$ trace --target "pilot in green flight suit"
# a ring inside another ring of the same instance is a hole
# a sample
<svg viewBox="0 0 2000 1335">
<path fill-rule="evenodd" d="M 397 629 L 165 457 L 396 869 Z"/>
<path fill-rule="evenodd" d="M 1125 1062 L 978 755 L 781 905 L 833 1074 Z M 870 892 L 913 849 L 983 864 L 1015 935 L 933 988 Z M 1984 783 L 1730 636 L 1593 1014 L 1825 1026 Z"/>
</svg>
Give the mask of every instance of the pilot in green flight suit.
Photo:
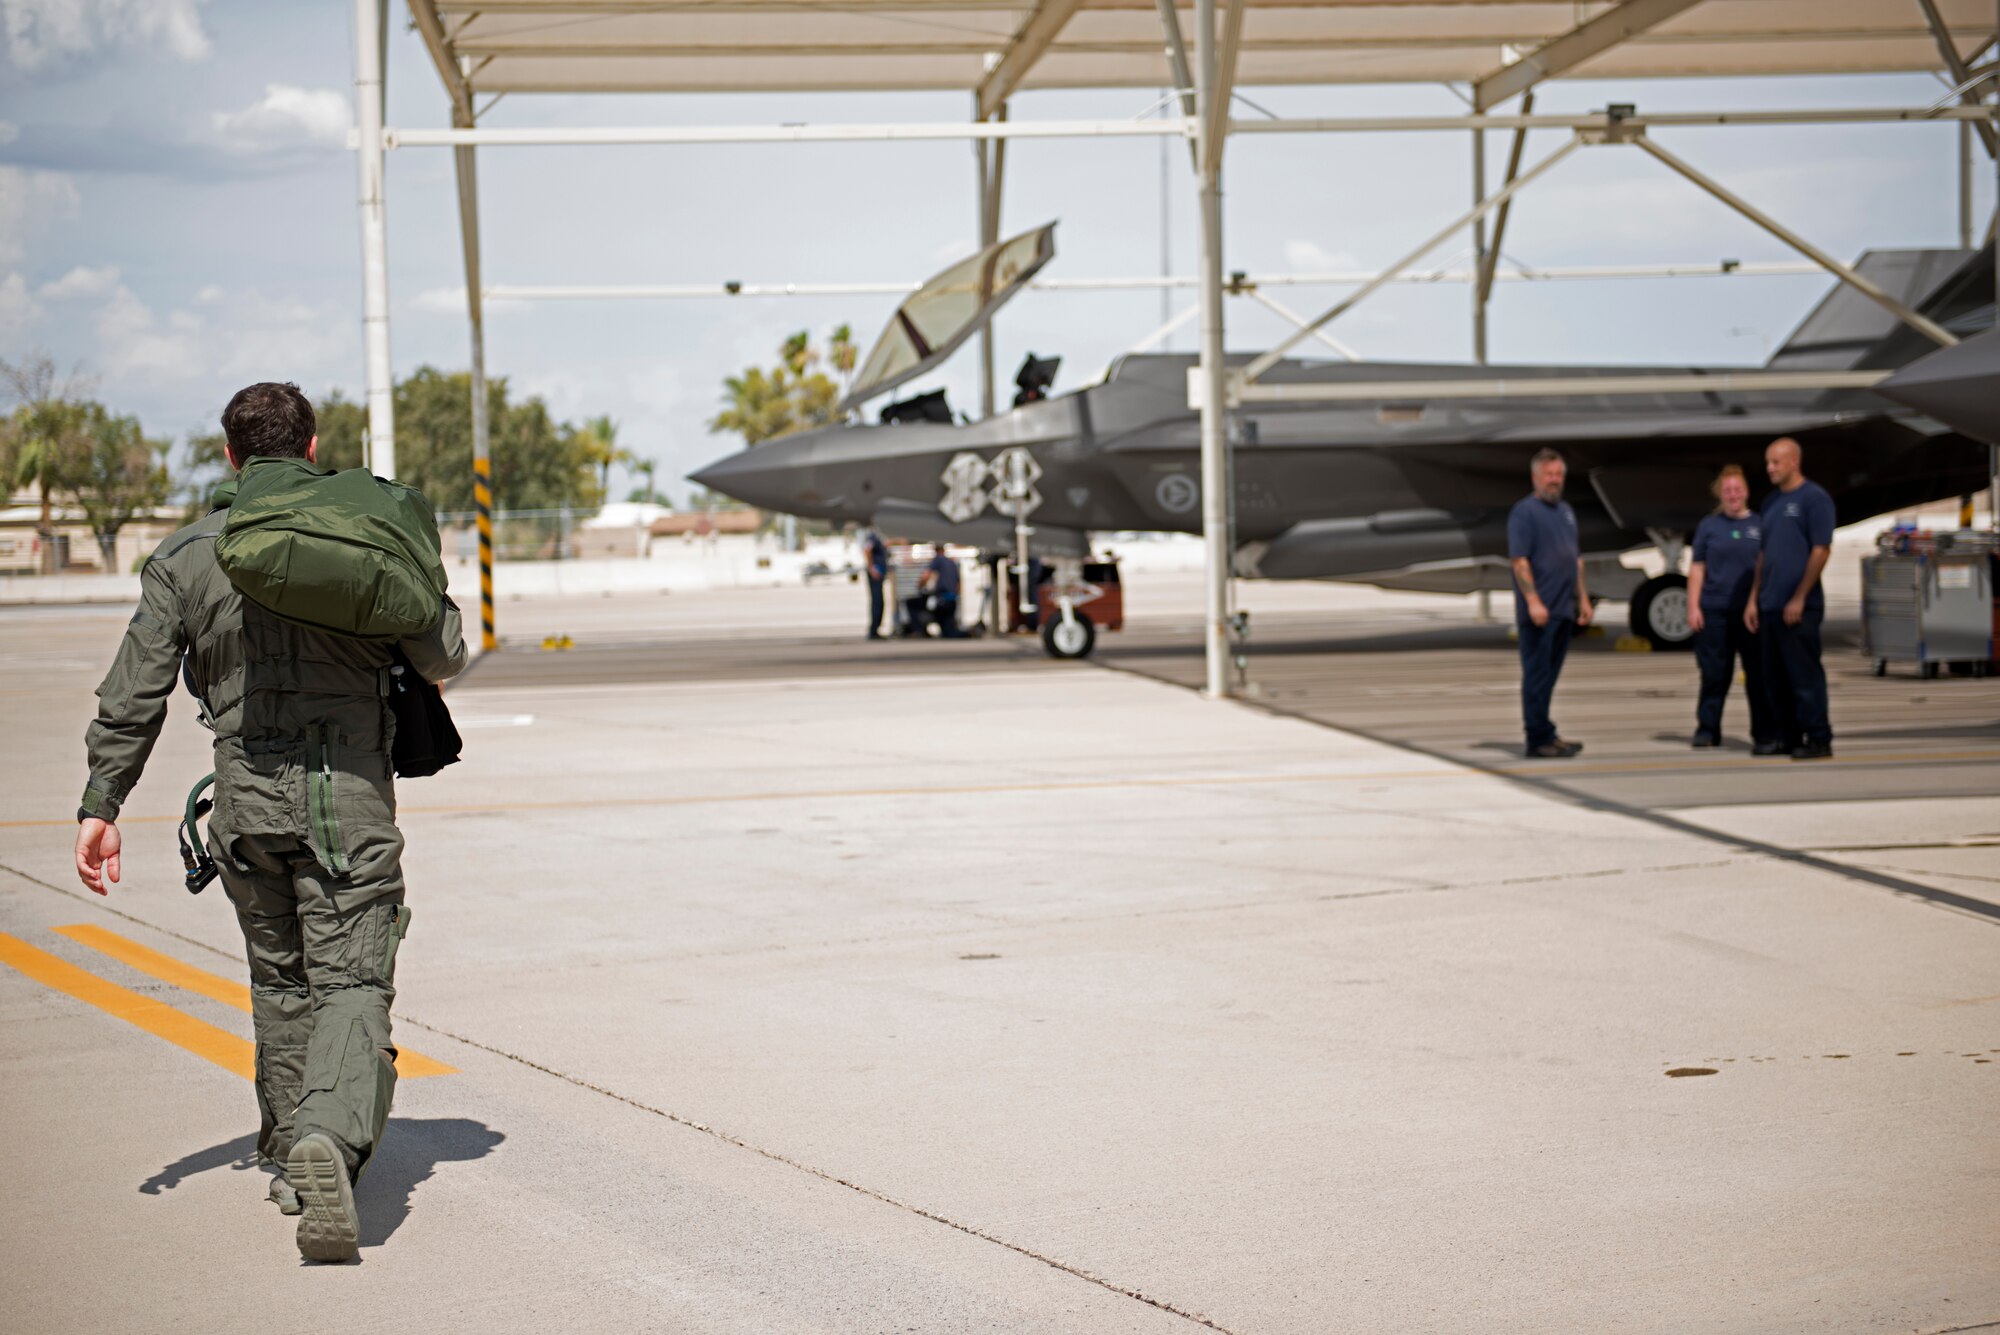
<svg viewBox="0 0 2000 1335">
<path fill-rule="evenodd" d="M 78 873 L 99 894 L 119 878 L 118 814 L 156 742 L 182 665 L 213 730 L 216 779 L 208 844 L 245 936 L 251 979 L 260 1155 L 283 1166 L 304 1207 L 297 1240 L 307 1260 L 353 1259 L 359 1232 L 349 1185 L 378 1147 L 396 1084 L 389 1016 L 396 951 L 408 925 L 390 758 L 392 729 L 385 691 L 392 645 L 321 632 L 282 619 L 242 597 L 218 565 L 215 550 L 234 482 L 219 492 L 217 510 L 164 541 L 142 571 L 140 603 L 99 692 L 99 712 L 87 732 L 90 775 L 79 810 Z M 233 467 L 255 456 L 313 459 L 317 444 L 314 410 L 295 386 L 265 383 L 238 392 L 221 417 Z M 434 629 L 399 642 L 414 669 L 435 682 L 460 672 L 467 658 L 458 611 L 446 600 Z M 271 1193 L 291 1213 L 281 1178 Z"/>
</svg>

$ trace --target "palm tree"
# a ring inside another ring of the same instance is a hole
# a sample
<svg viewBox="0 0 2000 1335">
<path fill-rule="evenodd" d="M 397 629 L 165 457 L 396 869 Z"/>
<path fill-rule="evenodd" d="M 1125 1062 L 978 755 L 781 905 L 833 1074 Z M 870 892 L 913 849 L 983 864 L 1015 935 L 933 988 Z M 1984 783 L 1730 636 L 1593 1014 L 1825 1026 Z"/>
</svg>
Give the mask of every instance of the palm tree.
<svg viewBox="0 0 2000 1335">
<path fill-rule="evenodd" d="M 843 394 L 850 389 L 858 361 L 858 346 L 853 339 L 851 328 L 848 324 L 841 324 L 834 329 L 829 340 L 829 363 L 841 378 L 841 387 Z"/>
<path fill-rule="evenodd" d="M 74 400 L 87 386 L 77 376 L 59 384 L 55 364 L 47 355 L 39 355 L 20 365 L 0 361 L 0 371 L 18 402 L 9 429 L 13 467 L 9 486 L 36 486 L 42 508 L 38 528 L 43 574 L 56 572 L 56 549 L 53 516 L 53 493 L 63 485 L 66 468 L 77 449 L 82 416 L 81 405 Z"/>
</svg>

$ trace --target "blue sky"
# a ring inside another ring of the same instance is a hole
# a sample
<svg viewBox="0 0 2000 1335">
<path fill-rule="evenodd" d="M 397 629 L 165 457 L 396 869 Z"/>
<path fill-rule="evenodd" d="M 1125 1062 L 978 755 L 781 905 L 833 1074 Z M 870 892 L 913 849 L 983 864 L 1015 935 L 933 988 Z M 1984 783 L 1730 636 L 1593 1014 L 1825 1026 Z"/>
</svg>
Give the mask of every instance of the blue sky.
<svg viewBox="0 0 2000 1335">
<path fill-rule="evenodd" d="M 94 377 L 99 397 L 164 436 L 206 428 L 234 388 L 256 379 L 293 379 L 310 393 L 361 391 L 359 243 L 353 160 L 344 143 L 352 107 L 351 6 L 342 0 L 0 0 L 0 358 L 44 351 Z M 969 145 L 906 145 L 484 149 L 480 163 L 488 283 L 915 281 L 970 248 L 976 232 Z M 488 368 L 568 417 L 606 412 L 621 422 L 621 440 L 674 479 L 734 445 L 705 431 L 723 376 L 770 355 L 787 332 L 850 321 L 866 341 L 890 314 L 890 297 L 506 305 L 488 312 Z M 1248 136 L 1231 143 L 1225 230 L 1228 268 L 1260 272 L 1385 264 L 1467 206 L 1469 135 Z M 1956 244 L 1956 131 L 1944 126 L 1674 130 L 1658 139 L 1842 257 L 1875 246 Z M 1828 279 L 1779 278 L 1501 286 L 1491 316 L 1493 359 L 1529 362 L 1758 363 L 1826 290 Z M 1507 250 L 1533 266 L 1796 258 L 1650 159 L 1625 148 L 1578 153 L 1517 201 Z M 1053 278 L 1158 273 L 1163 155 L 1154 140 L 1019 142 L 1009 149 L 1007 229 L 1061 219 Z M 395 370 L 466 364 L 456 206 L 448 152 L 407 148 L 389 155 L 388 213 Z M 966 97 L 929 95 L 507 97 L 488 125 L 818 122 L 963 119 Z M 1616 99 L 1649 108 L 1932 104 L 1942 91 L 1929 77 L 1555 84 L 1542 93 L 1541 110 L 1588 110 Z M 1029 351 L 1065 358 L 1064 389 L 1159 324 L 1158 294 L 1028 293 L 998 323 L 1004 375 Z M 1464 287 L 1390 287 L 1332 329 L 1366 357 L 1448 361 L 1470 356 Z M 1256 102 L 1282 115 L 1457 112 L 1463 105 L 1444 88 L 1247 89 Z M 401 6 L 392 6 L 389 123 L 443 126 L 447 101 Z M 1152 91 L 1024 94 L 1015 118 L 1133 117 L 1155 100 Z M 1184 149 L 1165 156 L 1173 269 L 1194 266 L 1193 197 Z M 1231 347 L 1265 346 L 1283 326 L 1252 302 L 1229 303 Z M 970 348 L 937 379 L 963 408 L 977 404 Z M 1277 295 L 1295 308 L 1321 308 L 1337 294 L 1295 287 Z M 1983 164 L 1977 206 L 1982 224 L 1992 207 L 1991 167 Z M 1488 162 L 1497 180 L 1507 142 L 1492 135 Z M 1553 132 L 1530 141 L 1530 161 L 1561 141 Z"/>
</svg>

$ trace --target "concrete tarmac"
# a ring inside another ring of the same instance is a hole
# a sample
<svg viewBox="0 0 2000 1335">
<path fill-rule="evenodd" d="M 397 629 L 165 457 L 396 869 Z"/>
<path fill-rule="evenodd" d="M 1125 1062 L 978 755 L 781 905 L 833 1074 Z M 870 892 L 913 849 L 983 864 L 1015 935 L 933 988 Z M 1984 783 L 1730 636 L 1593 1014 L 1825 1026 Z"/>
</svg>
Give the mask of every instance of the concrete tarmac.
<svg viewBox="0 0 2000 1335">
<path fill-rule="evenodd" d="M 920 1331 L 1947 1331 L 1999 1322 L 2000 924 L 1991 775 L 1940 793 L 1786 801 L 1784 768 L 1756 804 L 1581 800 L 1416 744 L 1195 694 L 1133 673 L 1050 663 L 1024 643 L 859 644 L 851 588 L 502 607 L 514 649 L 476 666 L 450 699 L 467 738 L 467 763 L 400 790 L 416 926 L 399 957 L 398 1040 L 456 1070 L 403 1083 L 383 1155 L 361 1182 L 362 1263 L 306 1268 L 246 1158 L 256 1113 L 246 1080 L 157 1033 L 174 1016 L 247 1037 L 248 1016 L 53 930 L 86 923 L 201 971 L 240 979 L 240 939 L 221 895 L 182 892 L 171 823 L 208 740 L 180 702 L 125 822 L 127 881 L 104 902 L 78 889 L 68 865 L 83 723 L 126 614 L 114 609 L 0 612 L 0 696 L 10 763 L 0 767 L 0 934 L 159 1006 L 156 1011 L 0 964 L 1 1309 L 18 1330 L 433 1328 L 441 1330 Z M 1454 605 L 1370 595 L 1369 614 L 1411 623 Z M 1136 602 L 1133 645 L 1176 613 Z M 566 631 L 577 648 L 547 655 L 533 645 Z"/>
</svg>

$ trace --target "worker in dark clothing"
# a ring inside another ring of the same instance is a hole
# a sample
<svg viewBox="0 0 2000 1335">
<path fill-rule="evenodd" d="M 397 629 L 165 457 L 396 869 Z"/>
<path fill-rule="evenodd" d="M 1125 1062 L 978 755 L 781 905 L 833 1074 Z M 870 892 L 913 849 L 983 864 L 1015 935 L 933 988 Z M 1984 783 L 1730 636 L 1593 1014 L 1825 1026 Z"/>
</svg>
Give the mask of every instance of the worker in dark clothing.
<svg viewBox="0 0 2000 1335">
<path fill-rule="evenodd" d="M 1723 709 L 1738 659 L 1742 663 L 1753 745 L 1762 754 L 1771 754 L 1780 746 L 1766 695 L 1759 637 L 1744 623 L 1761 547 L 1761 519 L 1748 508 L 1748 485 L 1742 468 L 1726 465 L 1715 482 L 1719 510 L 1703 518 L 1694 535 L 1687 593 L 1700 683 L 1693 748 L 1719 747 Z"/>
<path fill-rule="evenodd" d="M 1835 503 L 1824 489 L 1804 477 L 1800 443 L 1788 437 L 1773 442 L 1766 450 L 1766 470 L 1773 487 L 1761 511 L 1761 552 L 1744 624 L 1760 636 L 1767 691 L 1779 745 L 1758 752 L 1767 755 L 1788 749 L 1793 760 L 1827 759 L 1833 754 L 1825 674 L 1821 661 L 1821 624 L 1825 613 L 1821 576 L 1829 556 L 1836 515 Z"/>
<path fill-rule="evenodd" d="M 1549 714 L 1551 698 L 1575 627 L 1589 625 L 1594 613 L 1585 587 L 1576 516 L 1562 496 L 1567 467 L 1560 453 L 1544 448 L 1531 461 L 1532 494 L 1514 505 L 1508 520 L 1509 551 L 1515 582 L 1516 622 L 1522 671 L 1522 705 L 1528 758 L 1570 758 L 1582 751 L 1582 744 L 1561 738 Z"/>
<path fill-rule="evenodd" d="M 889 579 L 892 562 L 887 545 L 875 528 L 863 529 L 861 537 L 861 546 L 869 595 L 869 618 L 866 638 L 873 640 L 882 638 L 880 627 L 885 609 L 884 583 Z"/>
<path fill-rule="evenodd" d="M 961 572 L 958 562 L 940 544 L 920 579 L 920 592 L 927 596 L 930 617 L 937 624 L 941 638 L 958 638 L 964 636 L 958 625 L 958 606 L 961 587 Z"/>
</svg>

